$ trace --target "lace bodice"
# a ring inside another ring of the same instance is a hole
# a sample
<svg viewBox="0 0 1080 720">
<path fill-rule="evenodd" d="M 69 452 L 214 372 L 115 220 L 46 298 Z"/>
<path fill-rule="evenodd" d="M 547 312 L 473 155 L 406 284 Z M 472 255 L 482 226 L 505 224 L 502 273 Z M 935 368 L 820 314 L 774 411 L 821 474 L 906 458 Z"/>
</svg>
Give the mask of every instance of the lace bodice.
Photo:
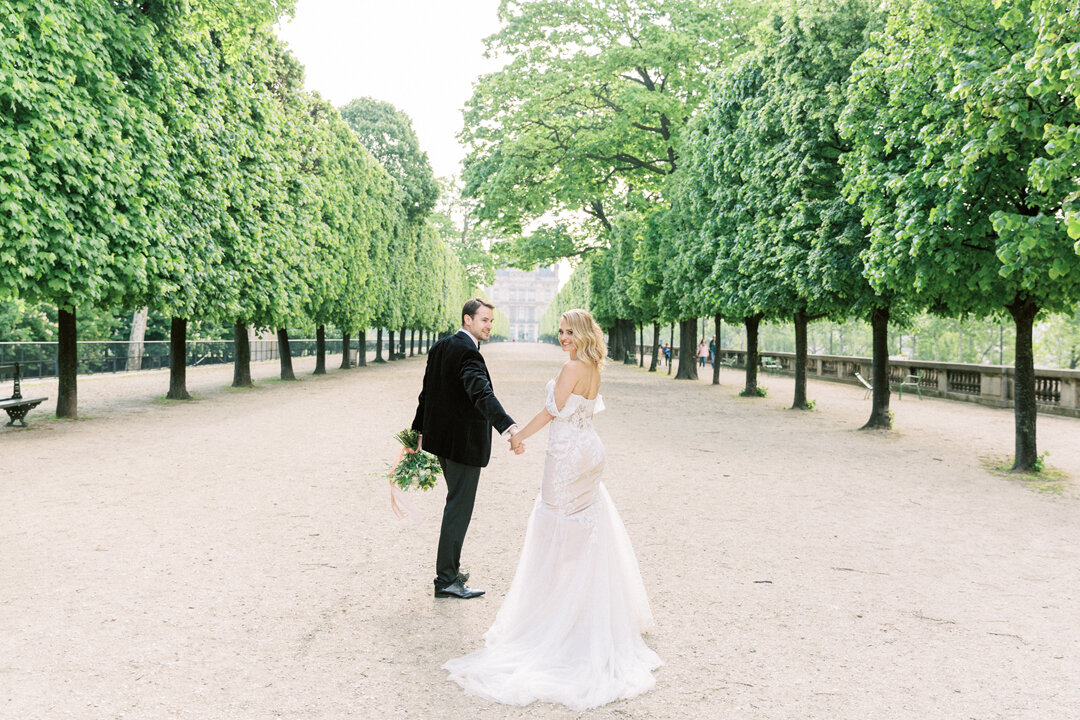
<svg viewBox="0 0 1080 720">
<path fill-rule="evenodd" d="M 604 407 L 601 396 L 590 399 L 571 393 L 561 410 L 557 408 L 554 396 L 554 379 L 547 384 L 545 408 L 553 417 L 549 430 L 541 495 L 543 503 L 551 510 L 561 514 L 578 516 L 582 522 L 589 523 L 591 516 L 582 512 L 594 504 L 605 458 L 604 447 L 593 426 L 593 416 Z"/>
<path fill-rule="evenodd" d="M 553 417 L 552 423 L 564 422 L 577 427 L 582 428 L 591 426 L 592 417 L 597 413 L 605 409 L 602 396 L 598 394 L 595 398 L 590 399 L 577 394 L 571 393 L 562 409 L 558 409 L 554 395 L 555 380 L 549 380 L 546 389 L 546 399 L 545 408 Z"/>
</svg>

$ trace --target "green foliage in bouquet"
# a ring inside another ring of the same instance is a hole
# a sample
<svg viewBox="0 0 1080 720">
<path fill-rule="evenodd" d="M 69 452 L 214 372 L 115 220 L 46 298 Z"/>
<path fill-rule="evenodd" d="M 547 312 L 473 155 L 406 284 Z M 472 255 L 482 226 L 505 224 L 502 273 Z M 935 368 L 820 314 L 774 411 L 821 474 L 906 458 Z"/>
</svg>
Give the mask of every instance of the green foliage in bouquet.
<svg viewBox="0 0 1080 720">
<path fill-rule="evenodd" d="M 441 468 L 435 456 L 423 451 L 418 448 L 419 433 L 411 429 L 405 429 L 393 436 L 408 450 L 417 450 L 412 453 L 406 452 L 391 472 L 390 480 L 403 490 L 407 490 L 414 486 L 426 491 L 434 487 L 441 472 Z"/>
</svg>

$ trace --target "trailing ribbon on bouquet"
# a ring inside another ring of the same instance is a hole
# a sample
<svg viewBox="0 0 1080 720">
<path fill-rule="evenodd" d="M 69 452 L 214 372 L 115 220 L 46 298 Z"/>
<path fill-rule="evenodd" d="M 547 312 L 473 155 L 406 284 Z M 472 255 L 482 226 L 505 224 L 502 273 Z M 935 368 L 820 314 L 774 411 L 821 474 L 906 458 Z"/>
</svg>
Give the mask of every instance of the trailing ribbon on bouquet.
<svg viewBox="0 0 1080 720">
<path fill-rule="evenodd" d="M 393 480 L 394 471 L 405 455 L 406 449 L 403 445 L 389 473 L 390 497 L 391 508 L 398 519 L 406 519 L 413 522 L 418 522 L 422 520 L 423 516 L 419 509 L 412 501 L 407 498 L 406 494 Z"/>
</svg>

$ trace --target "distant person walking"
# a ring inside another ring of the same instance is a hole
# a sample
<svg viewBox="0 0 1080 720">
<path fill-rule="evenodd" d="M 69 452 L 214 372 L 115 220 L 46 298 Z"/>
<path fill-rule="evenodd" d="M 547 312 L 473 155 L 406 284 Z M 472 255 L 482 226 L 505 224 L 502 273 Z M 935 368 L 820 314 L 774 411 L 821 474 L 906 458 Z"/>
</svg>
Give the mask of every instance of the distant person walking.
<svg viewBox="0 0 1080 720">
<path fill-rule="evenodd" d="M 709 358 L 710 366 L 715 367 L 717 360 L 717 354 L 716 356 L 717 347 L 716 336 L 713 336 L 709 342 Z"/>
<path fill-rule="evenodd" d="M 699 360 L 699 367 L 705 367 L 706 361 L 709 356 L 708 346 L 706 341 L 703 337 L 699 344 L 697 353 Z"/>
</svg>

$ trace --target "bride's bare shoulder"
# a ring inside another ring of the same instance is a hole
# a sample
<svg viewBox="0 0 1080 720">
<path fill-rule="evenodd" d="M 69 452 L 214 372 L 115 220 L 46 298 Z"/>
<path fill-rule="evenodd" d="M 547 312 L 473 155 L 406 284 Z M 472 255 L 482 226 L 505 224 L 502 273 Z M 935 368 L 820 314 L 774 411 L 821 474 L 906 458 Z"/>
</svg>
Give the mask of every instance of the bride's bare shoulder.
<svg viewBox="0 0 1080 720">
<path fill-rule="evenodd" d="M 564 363 L 560 372 L 566 376 L 579 377 L 583 375 L 587 372 L 587 365 L 582 360 L 572 359 Z"/>
</svg>

